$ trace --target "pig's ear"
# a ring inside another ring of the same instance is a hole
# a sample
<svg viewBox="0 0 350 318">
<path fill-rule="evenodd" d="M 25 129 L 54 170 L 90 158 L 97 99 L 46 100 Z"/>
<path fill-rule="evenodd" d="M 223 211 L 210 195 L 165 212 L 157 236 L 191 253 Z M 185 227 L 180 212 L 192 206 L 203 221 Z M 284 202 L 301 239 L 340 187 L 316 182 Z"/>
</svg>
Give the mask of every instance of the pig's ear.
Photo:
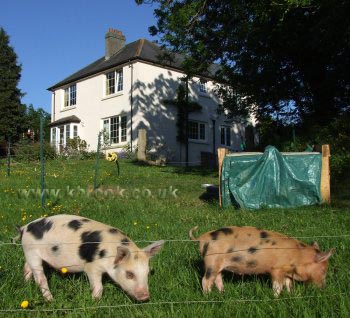
<svg viewBox="0 0 350 318">
<path fill-rule="evenodd" d="M 315 249 L 319 251 L 320 249 L 318 244 L 315 240 L 314 242 L 312 242 L 311 246 L 315 248 Z"/>
<path fill-rule="evenodd" d="M 318 252 L 316 255 L 316 262 L 319 263 L 327 261 L 330 257 L 331 256 L 334 254 L 335 250 L 334 248 L 330 250 L 325 252 Z"/>
<path fill-rule="evenodd" d="M 117 249 L 117 253 L 116 257 L 114 261 L 114 264 L 117 265 L 121 263 L 127 259 L 129 257 L 130 253 L 129 249 L 125 247 L 121 246 L 120 245 Z"/>
<path fill-rule="evenodd" d="M 165 242 L 164 240 L 159 240 L 161 241 L 157 241 L 144 248 L 143 251 L 149 255 L 151 257 L 158 253 L 162 247 Z"/>
</svg>

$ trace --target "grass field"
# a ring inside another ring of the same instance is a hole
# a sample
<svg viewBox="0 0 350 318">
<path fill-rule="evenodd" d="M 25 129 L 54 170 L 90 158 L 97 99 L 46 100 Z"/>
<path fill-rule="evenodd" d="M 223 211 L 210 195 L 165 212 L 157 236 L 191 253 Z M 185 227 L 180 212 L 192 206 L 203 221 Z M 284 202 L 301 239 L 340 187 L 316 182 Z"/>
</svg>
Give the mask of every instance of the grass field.
<svg viewBox="0 0 350 318">
<path fill-rule="evenodd" d="M 102 160 L 99 175 L 99 182 L 103 190 L 110 188 L 115 191 L 114 195 L 98 193 L 93 195 L 86 190 L 93 185 L 94 161 L 54 161 L 46 163 L 46 187 L 55 191 L 47 198 L 45 211 L 41 209 L 40 197 L 27 191 L 40 188 L 40 173 L 38 164 L 17 164 L 12 167 L 11 176 L 7 177 L 4 165 L 0 167 L 0 241 L 7 243 L 16 235 L 15 224 L 23 225 L 41 216 L 63 213 L 82 215 L 120 228 L 141 247 L 146 246 L 148 241 L 163 239 L 168 240 L 163 249 L 150 263 L 154 273 L 149 277 L 151 297 L 150 303 L 139 304 L 130 299 L 121 289 L 108 280 L 104 281 L 104 295 L 100 301 L 92 301 L 87 278 L 84 274 L 65 276 L 53 270 L 49 276 L 49 285 L 54 298 L 52 303 L 44 303 L 40 290 L 33 282 L 25 284 L 22 275 L 24 260 L 21 245 L 0 244 L 0 316 L 11 317 L 212 317 L 350 317 L 350 254 L 348 246 L 350 242 L 350 211 L 349 196 L 339 183 L 333 205 L 290 209 L 278 209 L 251 211 L 220 209 L 216 200 L 209 201 L 204 199 L 201 183 L 217 183 L 217 172 L 200 169 L 185 170 L 180 168 L 139 166 L 129 161 L 121 161 L 121 174 L 117 177 L 115 164 Z M 199 224 L 199 233 L 229 225 L 249 225 L 280 232 L 298 238 L 307 243 L 317 240 L 322 250 L 336 247 L 336 253 L 331 258 L 326 287 L 322 290 L 297 282 L 291 294 L 284 291 L 278 300 L 274 298 L 269 277 L 261 276 L 240 276 L 227 273 L 224 278 L 225 293 L 221 294 L 215 290 L 207 296 L 201 292 L 202 265 L 197 244 L 188 241 L 188 229 Z M 29 300 L 29 309 L 22 311 L 20 305 L 23 300 Z M 6 312 L 2 310 L 19 310 Z"/>
</svg>

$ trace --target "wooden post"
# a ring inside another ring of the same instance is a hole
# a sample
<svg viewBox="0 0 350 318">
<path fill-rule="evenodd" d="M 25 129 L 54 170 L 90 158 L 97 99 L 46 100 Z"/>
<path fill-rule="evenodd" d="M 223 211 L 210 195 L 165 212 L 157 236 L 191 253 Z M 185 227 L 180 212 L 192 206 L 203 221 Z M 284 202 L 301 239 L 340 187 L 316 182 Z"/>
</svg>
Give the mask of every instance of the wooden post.
<svg viewBox="0 0 350 318">
<path fill-rule="evenodd" d="M 228 149 L 224 148 L 218 148 L 218 166 L 219 172 L 218 170 L 219 176 L 219 206 L 222 207 L 222 188 L 221 184 L 222 178 L 222 169 L 223 161 L 225 157 L 228 152 Z"/>
<path fill-rule="evenodd" d="M 138 134 L 138 144 L 137 159 L 140 161 L 146 161 L 146 148 L 147 138 L 146 129 L 139 129 Z"/>
<path fill-rule="evenodd" d="M 330 153 L 330 148 L 328 144 L 324 145 L 322 145 L 322 160 L 321 181 L 320 190 L 321 192 L 322 202 L 325 203 L 329 204 L 331 200 L 330 195 L 330 167 L 329 163 Z"/>
</svg>

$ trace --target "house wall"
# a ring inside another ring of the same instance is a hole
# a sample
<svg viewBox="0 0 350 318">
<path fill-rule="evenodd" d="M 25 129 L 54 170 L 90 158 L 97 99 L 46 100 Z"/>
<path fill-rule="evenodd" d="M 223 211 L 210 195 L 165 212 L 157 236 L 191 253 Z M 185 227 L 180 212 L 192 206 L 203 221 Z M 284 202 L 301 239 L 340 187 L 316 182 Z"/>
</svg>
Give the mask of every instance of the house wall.
<svg viewBox="0 0 350 318">
<path fill-rule="evenodd" d="M 118 151 L 124 146 L 131 141 L 130 98 L 131 88 L 133 87 L 133 115 L 132 123 L 133 137 L 133 148 L 137 146 L 137 134 L 139 128 L 147 128 L 148 147 L 150 151 L 166 154 L 172 162 L 185 162 L 185 147 L 180 145 L 176 140 L 176 110 L 174 106 L 165 105 L 163 101 L 167 99 L 175 99 L 177 87 L 181 82 L 180 78 L 184 75 L 180 72 L 141 62 L 137 62 L 132 65 L 123 65 L 123 92 L 116 94 L 112 97 L 104 97 L 105 72 L 77 82 L 77 104 L 73 107 L 63 107 L 64 95 L 64 88 L 55 90 L 52 100 L 53 120 L 75 115 L 81 119 L 79 126 L 79 137 L 87 141 L 90 150 L 96 150 L 98 133 L 102 130 L 102 119 L 126 113 L 128 122 L 127 131 L 127 142 L 121 144 L 116 147 L 111 147 L 111 151 Z M 198 102 L 203 108 L 199 113 L 190 113 L 190 119 L 205 123 L 206 135 L 206 141 L 189 141 L 189 161 L 193 164 L 200 164 L 200 151 L 213 152 L 213 118 L 215 118 L 215 142 L 216 148 L 220 146 L 220 125 L 232 126 L 231 137 L 231 150 L 239 150 L 241 138 L 244 134 L 244 127 L 239 124 L 232 124 L 232 122 L 225 122 L 225 115 L 216 116 L 216 109 L 219 102 L 213 91 L 215 85 L 208 80 L 207 85 L 208 93 L 201 93 L 199 89 L 200 78 L 194 78 L 189 81 L 190 95 L 191 100 Z M 130 85 L 132 77 L 134 86 Z"/>
<path fill-rule="evenodd" d="M 137 78 L 134 85 L 136 98 L 135 103 L 135 111 L 134 130 L 136 133 L 138 128 L 146 128 L 148 136 L 148 147 L 161 153 L 166 151 L 174 162 L 185 162 L 185 146 L 179 144 L 176 140 L 177 131 L 176 126 L 177 119 L 175 106 L 164 105 L 164 100 L 169 99 L 175 99 L 177 94 L 176 91 L 179 84 L 183 83 L 181 80 L 184 74 L 175 70 L 170 70 L 154 65 L 143 63 L 137 63 L 134 70 L 134 77 Z M 207 83 L 207 93 L 202 93 L 199 88 L 200 78 L 194 78 L 189 81 L 189 98 L 202 106 L 201 112 L 194 112 L 189 114 L 189 119 L 205 123 L 206 135 L 206 141 L 198 141 L 190 140 L 189 145 L 189 161 L 193 164 L 199 164 L 201 159 L 201 152 L 213 152 L 213 119 L 215 119 L 215 148 L 220 147 L 220 125 L 231 126 L 231 151 L 240 150 L 241 137 L 244 133 L 244 127 L 240 124 L 234 124 L 230 121 L 226 122 L 225 114 L 217 115 L 217 107 L 220 102 L 214 92 L 215 84 L 209 80 Z"/>
</svg>

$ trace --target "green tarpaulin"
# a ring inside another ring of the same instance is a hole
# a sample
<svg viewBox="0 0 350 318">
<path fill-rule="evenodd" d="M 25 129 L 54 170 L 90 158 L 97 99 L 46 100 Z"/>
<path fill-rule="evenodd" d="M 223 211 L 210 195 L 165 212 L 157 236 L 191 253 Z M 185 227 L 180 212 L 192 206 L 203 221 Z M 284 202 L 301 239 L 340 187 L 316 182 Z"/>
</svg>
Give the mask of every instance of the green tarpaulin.
<svg viewBox="0 0 350 318">
<path fill-rule="evenodd" d="M 268 146 L 263 153 L 248 153 L 230 154 L 225 157 L 223 162 L 221 187 L 222 191 L 222 201 L 223 207 L 233 206 L 249 209 L 256 209 L 264 207 L 277 208 L 275 207 L 283 208 L 317 204 L 321 203 L 320 184 L 322 162 L 320 153 L 281 153 L 274 147 Z"/>
</svg>

